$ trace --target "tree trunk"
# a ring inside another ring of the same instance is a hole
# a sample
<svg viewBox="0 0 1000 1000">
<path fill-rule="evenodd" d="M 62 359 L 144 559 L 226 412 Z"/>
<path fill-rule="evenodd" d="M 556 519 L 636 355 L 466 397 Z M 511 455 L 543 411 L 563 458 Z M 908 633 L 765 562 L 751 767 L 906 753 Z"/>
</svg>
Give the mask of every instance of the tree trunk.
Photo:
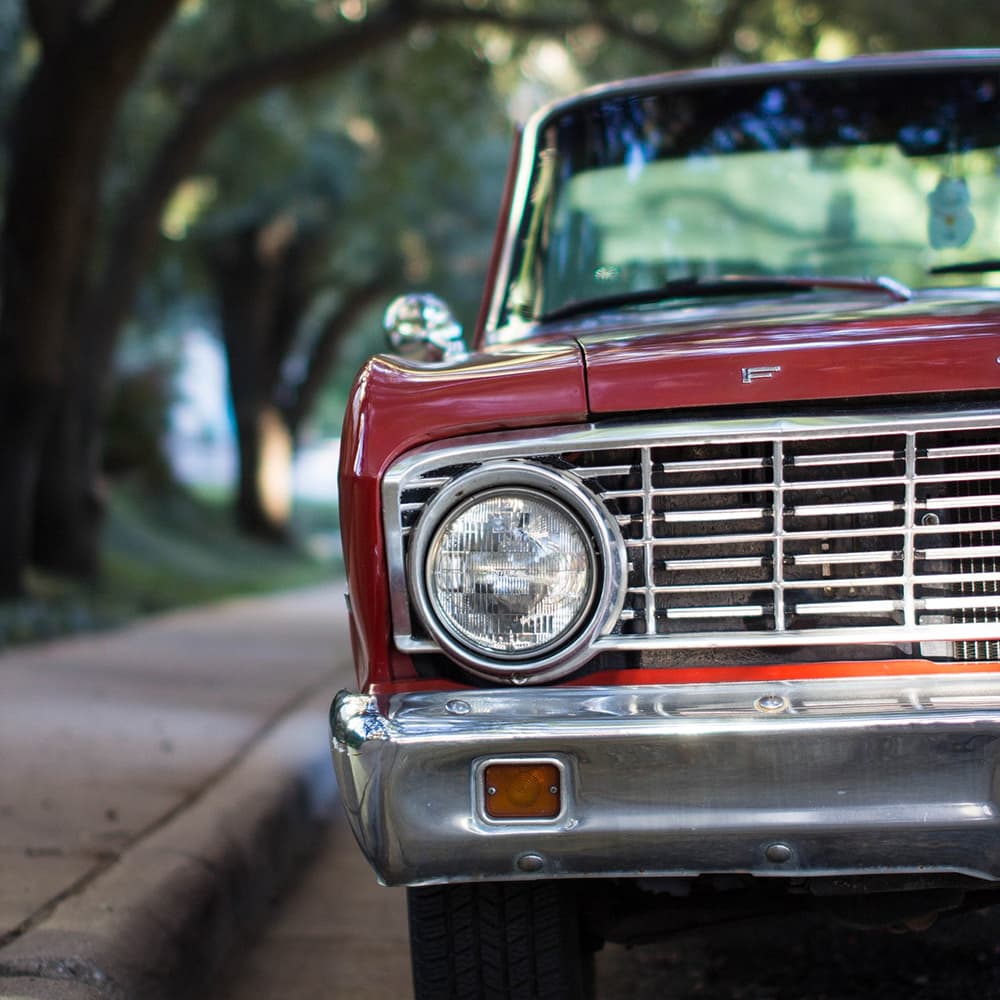
<svg viewBox="0 0 1000 1000">
<path fill-rule="evenodd" d="M 0 309 L 0 392 L 0 595 L 20 592 L 34 539 L 42 535 L 56 547 L 63 530 L 35 532 L 34 516 L 50 418 L 74 366 L 66 351 L 70 345 L 74 312 L 84 298 L 93 254 L 102 175 L 117 109 L 147 50 L 180 0 L 152 0 L 139 6 L 130 0 L 115 0 L 93 21 L 70 23 L 43 16 L 62 7 L 36 4 L 30 8 L 43 47 L 40 61 L 18 98 L 9 135 L 10 172 L 5 192 Z"/>
<path fill-rule="evenodd" d="M 62 394 L 50 414 L 42 450 L 33 523 L 31 559 L 39 568 L 85 580 L 94 580 L 99 575 L 101 528 L 106 504 L 99 470 L 101 431 L 105 409 L 102 388 L 91 378 L 78 375 Z"/>
<path fill-rule="evenodd" d="M 69 319 L 71 334 L 64 350 L 72 372 L 48 418 L 39 465 L 38 487 L 32 529 L 31 559 L 44 569 L 92 582 L 99 574 L 102 524 L 106 503 L 101 467 L 103 427 L 108 404 L 117 331 L 108 325 L 107 302 L 92 300 L 75 309 L 75 315 Z"/>
<path fill-rule="evenodd" d="M 287 229 L 283 239 L 274 239 L 272 226 L 250 226 L 223 241 L 215 250 L 213 265 L 219 294 L 223 339 L 227 358 L 229 388 L 236 422 L 239 462 L 236 507 L 237 524 L 247 532 L 270 540 L 286 539 L 288 531 L 291 451 L 287 427 L 272 402 L 284 357 L 274 344 L 290 342 L 288 326 L 295 323 L 296 315 L 287 298 L 293 282 L 288 270 L 300 259 L 293 249 L 297 237 L 293 226 Z"/>
<path fill-rule="evenodd" d="M 291 509 L 291 437 L 276 407 L 258 401 L 258 407 L 245 408 L 242 418 L 237 421 L 239 464 L 238 493 L 236 507 L 237 521 L 242 530 L 262 539 L 283 542 L 289 539 L 289 520 Z"/>
<path fill-rule="evenodd" d="M 20 592 L 31 551 L 34 509 L 47 427 L 66 377 L 65 332 L 71 306 L 80 289 L 80 261 L 87 259 L 88 240 L 92 237 L 99 160 L 83 133 L 89 125 L 99 134 L 107 127 L 106 113 L 96 105 L 78 98 L 69 100 L 71 124 L 57 125 L 60 88 L 75 89 L 80 65 L 72 62 L 62 75 L 41 66 L 20 99 L 12 132 L 12 165 L 7 192 L 7 214 L 3 237 L 3 295 L 0 304 L 0 364 L 4 372 L 2 424 L 0 431 L 0 478 L 3 510 L 0 519 L 0 593 Z M 53 137 L 62 142 L 65 160 L 51 149 Z"/>
<path fill-rule="evenodd" d="M 38 467 L 47 416 L 55 395 L 51 385 L 40 381 L 25 384 L 6 371 L 0 379 L 0 481 L 4 485 L 0 492 L 0 596 L 17 596 L 23 593 L 24 581 L 23 574 L 29 558 L 34 500 L 38 475 Z"/>
</svg>

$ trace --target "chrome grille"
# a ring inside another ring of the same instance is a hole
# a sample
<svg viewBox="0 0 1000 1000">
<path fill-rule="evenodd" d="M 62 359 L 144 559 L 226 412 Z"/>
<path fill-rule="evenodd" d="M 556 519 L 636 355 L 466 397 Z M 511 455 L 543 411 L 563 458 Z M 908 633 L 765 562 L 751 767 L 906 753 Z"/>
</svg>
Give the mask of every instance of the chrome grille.
<svg viewBox="0 0 1000 1000">
<path fill-rule="evenodd" d="M 924 654 L 960 659 L 1000 659 L 1000 414 L 979 412 L 948 414 L 904 413 L 603 427 L 481 438 L 443 450 L 424 449 L 405 459 L 386 480 L 386 505 L 397 639 L 404 648 L 426 648 L 400 587 L 407 530 L 434 491 L 459 472 L 495 458 L 521 457 L 568 471 L 597 493 L 618 521 L 629 558 L 628 590 L 623 612 L 613 631 L 598 641 L 598 648 L 647 649 L 776 645 L 921 642 Z"/>
</svg>

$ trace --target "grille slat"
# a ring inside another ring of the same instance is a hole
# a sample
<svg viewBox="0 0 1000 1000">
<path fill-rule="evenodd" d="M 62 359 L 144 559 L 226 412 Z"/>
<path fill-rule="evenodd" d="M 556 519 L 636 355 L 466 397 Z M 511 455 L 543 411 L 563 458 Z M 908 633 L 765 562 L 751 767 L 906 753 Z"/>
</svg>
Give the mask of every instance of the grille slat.
<svg viewBox="0 0 1000 1000">
<path fill-rule="evenodd" d="M 905 509 L 904 503 L 895 501 L 875 501 L 867 502 L 823 504 L 810 504 L 794 505 L 786 511 L 793 516 L 800 517 L 815 517 L 836 516 L 840 515 L 853 516 L 864 514 L 889 513 Z"/>
<path fill-rule="evenodd" d="M 820 466 L 835 466 L 849 464 L 867 464 L 892 462 L 904 456 L 892 451 L 881 451 L 871 452 L 803 455 L 791 456 L 786 464 L 793 468 L 802 468 Z"/>
<path fill-rule="evenodd" d="M 722 606 L 712 606 L 667 608 L 664 613 L 665 617 L 672 620 L 689 619 L 744 618 L 755 617 L 762 617 L 766 612 L 763 606 L 742 606 L 724 605 Z"/>
<path fill-rule="evenodd" d="M 1000 494 L 990 494 L 988 495 L 974 495 L 955 497 L 940 497 L 928 498 L 917 506 L 922 509 L 933 510 L 953 510 L 963 508 L 992 507 L 1000 507 Z"/>
<path fill-rule="evenodd" d="M 694 510 L 674 510 L 653 515 L 652 521 L 656 523 L 671 524 L 712 521 L 717 522 L 723 513 L 728 520 L 757 520 L 762 518 L 769 517 L 773 514 L 773 509 L 768 507 L 746 508 L 739 508 L 704 509 Z"/>
<path fill-rule="evenodd" d="M 859 562 L 872 563 L 881 563 L 895 561 L 901 559 L 901 554 L 894 550 L 880 550 L 878 551 L 836 553 L 832 552 L 807 553 L 786 555 L 786 560 L 790 565 L 801 566 L 832 565 L 854 564 Z"/>
<path fill-rule="evenodd" d="M 933 459 L 955 459 L 953 458 L 992 456 L 1000 455 L 1000 444 L 988 444 L 984 443 L 968 446 L 962 446 L 927 448 L 921 456 Z"/>
<path fill-rule="evenodd" d="M 748 568 L 762 568 L 765 564 L 765 557 L 737 557 L 735 558 L 694 559 L 667 559 L 662 561 L 661 568 L 668 571 L 718 570 Z"/>
<path fill-rule="evenodd" d="M 635 592 L 644 591 L 655 594 L 683 594 L 716 593 L 720 590 L 720 583 L 706 583 L 704 584 L 692 584 L 672 586 L 671 585 L 655 586 L 639 589 Z M 760 591 L 773 589 L 773 584 L 768 581 L 758 583 L 746 582 L 741 585 L 741 591 L 747 592 L 752 591 Z"/>
<path fill-rule="evenodd" d="M 701 462 L 697 461 L 679 462 L 661 462 L 656 465 L 655 471 L 663 474 L 709 472 L 715 472 L 734 470 L 751 470 L 767 468 L 771 459 L 764 457 L 750 459 L 739 458 L 721 459 L 715 462 Z"/>
<path fill-rule="evenodd" d="M 845 478 L 824 480 L 794 481 L 789 481 L 789 485 L 794 487 L 796 493 L 807 491 L 836 490 L 872 486 L 893 486 L 905 481 L 901 476 L 876 476 L 874 477 L 862 477 L 850 479 Z"/>
<path fill-rule="evenodd" d="M 983 558 L 995 558 L 1000 555 L 1000 545 L 971 545 L 966 547 L 943 547 L 918 550 L 918 557 L 922 559 L 933 560 L 968 559 Z"/>
<path fill-rule="evenodd" d="M 903 609 L 902 601 L 848 601 L 817 603 L 796 603 L 793 610 L 795 614 L 827 615 L 883 614 Z"/>
<path fill-rule="evenodd" d="M 721 485 L 708 485 L 667 488 L 657 488 L 650 493 L 653 498 L 665 498 L 712 495 L 736 495 L 760 492 L 761 488 L 758 484 L 725 484 Z M 612 491 L 605 496 L 612 497 L 619 495 Z M 620 495 L 635 495 L 624 493 Z"/>
</svg>

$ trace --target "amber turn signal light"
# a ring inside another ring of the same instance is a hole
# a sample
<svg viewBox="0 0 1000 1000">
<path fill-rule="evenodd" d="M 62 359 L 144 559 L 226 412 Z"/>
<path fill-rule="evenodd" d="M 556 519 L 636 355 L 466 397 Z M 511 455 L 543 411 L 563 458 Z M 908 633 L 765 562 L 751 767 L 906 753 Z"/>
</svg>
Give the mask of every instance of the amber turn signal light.
<svg viewBox="0 0 1000 1000">
<path fill-rule="evenodd" d="M 554 763 L 529 763 L 492 763 L 483 770 L 485 812 L 489 817 L 500 819 L 540 819 L 557 817 L 561 810 L 561 771 Z"/>
</svg>

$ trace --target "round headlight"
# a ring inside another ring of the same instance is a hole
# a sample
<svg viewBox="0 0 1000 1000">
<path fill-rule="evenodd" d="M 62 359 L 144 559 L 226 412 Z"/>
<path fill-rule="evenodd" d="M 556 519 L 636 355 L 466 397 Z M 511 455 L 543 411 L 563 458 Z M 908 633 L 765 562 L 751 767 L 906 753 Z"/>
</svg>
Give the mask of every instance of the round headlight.
<svg viewBox="0 0 1000 1000">
<path fill-rule="evenodd" d="M 426 565 L 426 589 L 435 613 L 444 628 L 462 642 L 488 654 L 506 656 L 532 654 L 555 645 L 571 633 L 591 606 L 595 584 L 595 560 L 592 541 L 577 517 L 564 505 L 534 490 L 500 489 L 475 496 L 444 518 L 429 544 Z"/>
<path fill-rule="evenodd" d="M 486 462 L 443 485 L 423 509 L 409 543 L 407 575 L 413 605 L 430 636 L 445 653 L 469 671 L 491 679 L 505 678 L 514 683 L 550 680 L 567 674 L 590 658 L 595 639 L 614 625 L 623 603 L 627 577 L 626 551 L 615 519 L 580 481 L 571 474 L 530 462 L 501 460 Z"/>
</svg>

